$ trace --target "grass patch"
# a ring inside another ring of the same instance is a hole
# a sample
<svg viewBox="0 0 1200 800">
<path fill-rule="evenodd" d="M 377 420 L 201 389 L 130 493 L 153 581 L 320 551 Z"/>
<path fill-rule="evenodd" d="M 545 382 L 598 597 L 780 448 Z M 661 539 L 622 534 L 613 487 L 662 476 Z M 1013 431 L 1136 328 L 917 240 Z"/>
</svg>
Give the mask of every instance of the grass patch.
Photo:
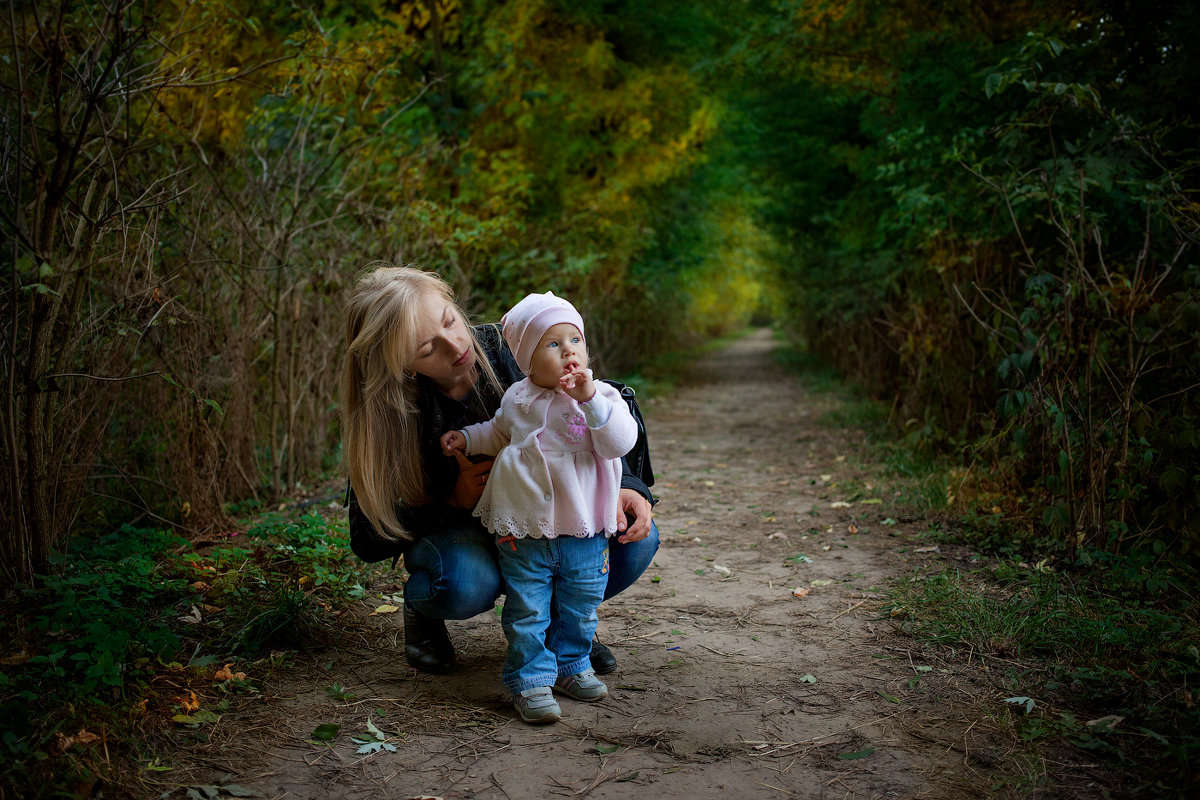
<svg viewBox="0 0 1200 800">
<path fill-rule="evenodd" d="M 892 588 L 891 599 L 907 632 L 926 641 L 969 648 L 973 652 L 1021 663 L 1023 668 L 1004 672 L 1017 737 L 1029 744 L 1052 739 L 1065 741 L 1127 773 L 1137 796 L 1184 797 L 1195 789 L 1195 764 L 1200 762 L 1200 707 L 1195 686 L 1200 677 L 1200 625 L 1194 600 L 1188 595 L 1180 578 L 1160 568 L 1152 573 L 1141 558 L 1088 555 L 1068 564 L 1037 564 L 1001 559 L 989 568 L 966 572 L 954 570 L 916 574 Z M 1147 579 L 1156 575 L 1155 591 L 1147 591 Z"/>
<path fill-rule="evenodd" d="M 371 569 L 350 554 L 346 522 L 310 514 L 296 518 L 269 513 L 221 546 L 198 552 L 186 541 L 167 532 L 124 527 L 109 536 L 75 542 L 75 551 L 56 560 L 56 571 L 6 600 L 0 627 L 7 648 L 0 656 L 0 784 L 24 799 L 86 794 L 98 782 L 112 790 L 134 785 L 163 766 L 141 752 L 139 730 L 168 720 L 200 729 L 215 722 L 234 696 L 259 690 L 250 674 L 261 676 L 288 653 L 320 639 L 338 609 L 364 596 Z M 268 660 L 252 662 L 269 652 Z"/>
</svg>

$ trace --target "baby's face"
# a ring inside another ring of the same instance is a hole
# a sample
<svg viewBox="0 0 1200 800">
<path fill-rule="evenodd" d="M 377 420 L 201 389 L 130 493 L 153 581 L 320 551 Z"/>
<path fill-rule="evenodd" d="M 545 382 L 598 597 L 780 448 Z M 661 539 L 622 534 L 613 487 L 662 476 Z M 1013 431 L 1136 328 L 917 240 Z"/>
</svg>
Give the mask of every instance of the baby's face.
<svg viewBox="0 0 1200 800">
<path fill-rule="evenodd" d="M 561 376 L 575 369 L 586 369 L 588 364 L 587 354 L 582 335 L 576 327 L 569 323 L 559 323 L 549 328 L 540 339 L 531 358 L 529 377 L 535 384 L 544 388 L 557 388 Z"/>
</svg>

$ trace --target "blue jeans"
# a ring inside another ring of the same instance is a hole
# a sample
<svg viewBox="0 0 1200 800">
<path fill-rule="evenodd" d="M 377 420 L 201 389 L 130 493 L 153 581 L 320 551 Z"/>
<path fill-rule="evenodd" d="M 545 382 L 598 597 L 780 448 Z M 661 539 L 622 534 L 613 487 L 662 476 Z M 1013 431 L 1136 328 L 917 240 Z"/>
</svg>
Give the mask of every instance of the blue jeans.
<svg viewBox="0 0 1200 800">
<path fill-rule="evenodd" d="M 405 587 L 405 601 L 420 614 L 437 619 L 467 619 L 492 609 L 504 588 L 498 565 L 498 549 L 494 537 L 476 520 L 464 520 L 462 524 L 431 533 L 416 542 L 404 556 L 405 566 L 410 575 Z M 610 570 L 603 599 L 609 599 L 632 585 L 650 565 L 659 546 L 659 532 L 652 521 L 650 535 L 638 542 L 624 544 L 610 538 Z"/>
<path fill-rule="evenodd" d="M 591 644 L 598 622 L 596 611 L 607 587 L 609 568 L 609 542 L 603 535 L 584 538 L 565 536 L 556 538 L 531 538 L 514 540 L 499 546 L 499 566 L 507 588 L 501 620 L 509 646 L 502 674 L 502 684 L 514 694 L 531 688 L 551 686 L 557 677 L 572 675 L 589 668 Z"/>
</svg>

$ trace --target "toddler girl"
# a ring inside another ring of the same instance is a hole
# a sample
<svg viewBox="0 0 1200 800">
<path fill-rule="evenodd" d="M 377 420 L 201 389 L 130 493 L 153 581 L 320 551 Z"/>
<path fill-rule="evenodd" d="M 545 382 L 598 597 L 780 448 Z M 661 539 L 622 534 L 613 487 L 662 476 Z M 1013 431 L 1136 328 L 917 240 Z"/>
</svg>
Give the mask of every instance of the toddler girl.
<svg viewBox="0 0 1200 800">
<path fill-rule="evenodd" d="M 441 444 L 448 456 L 459 452 L 497 456 L 474 513 L 498 539 L 500 570 L 507 588 L 501 621 L 509 644 L 502 677 L 524 722 L 551 723 L 562 715 L 551 688 L 579 700 L 598 701 L 608 690 L 591 669 L 589 655 L 609 569 L 607 537 L 616 533 L 621 472 L 620 460 L 637 442 L 637 424 L 615 388 L 594 380 L 588 366 L 582 317 L 570 303 L 548 292 L 528 295 L 502 318 L 503 335 L 526 378 L 509 387 L 493 420 L 442 435 Z"/>
</svg>

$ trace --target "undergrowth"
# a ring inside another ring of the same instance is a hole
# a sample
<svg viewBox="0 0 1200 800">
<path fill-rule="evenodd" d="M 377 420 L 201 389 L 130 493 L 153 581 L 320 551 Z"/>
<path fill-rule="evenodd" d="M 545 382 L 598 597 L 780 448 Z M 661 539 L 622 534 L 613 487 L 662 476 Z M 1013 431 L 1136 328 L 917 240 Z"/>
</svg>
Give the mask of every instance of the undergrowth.
<svg viewBox="0 0 1200 800">
<path fill-rule="evenodd" d="M 1194 797 L 1200 778 L 1195 765 L 1200 762 L 1200 575 L 1183 559 L 1171 560 L 1162 548 L 1149 545 L 1119 555 L 1095 548 L 1072 548 L 1046 533 L 1028 511 L 1034 504 L 1015 487 L 988 483 L 987 477 L 974 474 L 966 447 L 957 456 L 932 449 L 920 423 L 894 419 L 891 407 L 870 398 L 806 355 L 780 347 L 780 358 L 814 394 L 837 398 L 822 420 L 829 425 L 861 431 L 867 447 L 858 457 L 872 464 L 893 503 L 887 513 L 927 523 L 925 537 L 941 545 L 970 547 L 972 570 L 937 565 L 897 582 L 890 591 L 891 611 L 903 630 L 920 639 L 999 659 L 1006 697 L 997 698 L 998 712 L 1012 717 L 1014 734 L 1037 763 L 1037 746 L 1048 743 L 1069 743 L 1120 772 L 1129 795 L 1170 798 Z"/>
<path fill-rule="evenodd" d="M 216 722 L 229 697 L 213 703 L 202 698 L 258 690 L 241 668 L 260 676 L 288 652 L 319 641 L 333 613 L 365 594 L 368 567 L 350 554 L 345 521 L 331 521 L 314 513 L 295 518 L 276 513 L 261 516 L 242 533 L 227 534 L 222 544 L 198 549 L 174 534 L 125 526 L 110 535 L 76 543 L 75 551 L 56 558 L 57 571 L 6 600 L 0 630 L 9 647 L 0 656 L 0 797 L 34 798 L 90 794 L 98 783 L 116 790 L 163 768 L 152 758 L 138 753 L 138 731 L 150 724 L 176 724 L 198 731 Z"/>
</svg>

